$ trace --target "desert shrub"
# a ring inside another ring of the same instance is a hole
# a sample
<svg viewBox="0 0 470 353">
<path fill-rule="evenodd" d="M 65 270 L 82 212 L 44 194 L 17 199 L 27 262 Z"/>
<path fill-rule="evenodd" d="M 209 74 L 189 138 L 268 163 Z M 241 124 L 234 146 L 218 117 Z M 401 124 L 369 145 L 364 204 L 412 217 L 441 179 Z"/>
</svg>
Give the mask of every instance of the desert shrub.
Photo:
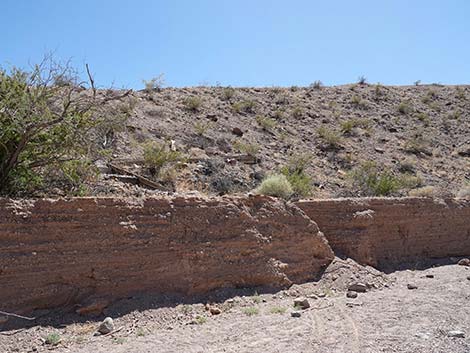
<svg viewBox="0 0 470 353">
<path fill-rule="evenodd" d="M 383 95 L 384 97 L 386 92 L 383 86 L 379 83 L 377 83 L 374 88 L 374 90 L 375 100 L 379 100 Z"/>
<path fill-rule="evenodd" d="M 242 153 L 252 156 L 256 156 L 260 150 L 260 146 L 258 144 L 254 143 L 250 143 L 248 142 L 246 143 L 242 141 L 236 141 L 233 143 L 233 147 Z"/>
<path fill-rule="evenodd" d="M 228 101 L 232 99 L 235 95 L 235 89 L 231 87 L 227 87 L 223 89 L 222 94 L 222 99 Z"/>
<path fill-rule="evenodd" d="M 412 197 L 427 197 L 431 198 L 439 196 L 439 193 L 437 188 L 433 186 L 425 186 L 419 188 L 413 189 L 408 192 L 408 195 Z"/>
<path fill-rule="evenodd" d="M 314 81 L 310 86 L 311 88 L 316 89 L 321 89 L 323 85 L 322 81 L 318 80 Z"/>
<path fill-rule="evenodd" d="M 161 172 L 164 167 L 168 167 L 168 165 L 185 160 L 180 152 L 171 150 L 167 144 L 151 141 L 146 143 L 145 143 L 143 147 L 144 151 L 144 161 L 149 170 L 152 175 L 159 176 Z"/>
<path fill-rule="evenodd" d="M 284 110 L 282 109 L 277 109 L 273 114 L 273 118 L 278 121 L 283 119 L 284 115 Z"/>
<path fill-rule="evenodd" d="M 422 102 L 426 104 L 429 104 L 438 97 L 436 92 L 433 90 L 429 90 L 425 93 L 427 94 L 422 98 Z"/>
<path fill-rule="evenodd" d="M 272 130 L 276 125 L 276 121 L 268 117 L 266 117 L 261 115 L 257 115 L 255 119 L 256 119 L 257 123 L 265 130 Z"/>
<path fill-rule="evenodd" d="M 366 196 L 387 196 L 392 194 L 399 190 L 400 186 L 400 182 L 398 178 L 394 176 L 392 172 L 385 168 L 380 168 L 375 162 L 365 162 L 353 170 L 348 175 L 352 182 L 353 187 Z"/>
<path fill-rule="evenodd" d="M 56 333 L 50 333 L 45 337 L 44 342 L 45 344 L 54 346 L 58 345 L 61 341 L 62 340 L 60 334 Z"/>
<path fill-rule="evenodd" d="M 164 74 L 160 74 L 160 75 L 147 81 L 145 80 L 143 80 L 144 85 L 145 87 L 145 91 L 149 93 L 150 92 L 154 90 L 156 91 L 160 91 L 163 87 L 165 84 Z"/>
<path fill-rule="evenodd" d="M 242 101 L 234 103 L 232 106 L 233 110 L 237 113 L 244 112 L 249 113 L 253 113 L 255 108 L 255 102 L 250 100 L 245 100 L 247 101 Z"/>
<path fill-rule="evenodd" d="M 0 69 L 0 194 L 25 194 L 33 192 L 40 187 L 46 187 L 50 180 L 45 178 L 52 173 L 57 177 L 63 177 L 64 184 L 57 184 L 65 189 L 71 186 L 76 189 L 76 179 L 71 183 L 62 171 L 70 170 L 71 165 L 80 166 L 80 172 L 72 177 L 86 177 L 86 163 L 80 165 L 81 161 L 87 161 L 96 156 L 96 151 L 102 151 L 102 132 L 109 129 L 99 130 L 107 124 L 111 130 L 115 120 L 127 118 L 126 114 L 117 111 L 111 116 L 104 109 L 109 101 L 124 99 L 129 93 L 111 97 L 96 97 L 94 87 L 92 96 L 84 94 L 78 84 L 78 79 L 73 68 L 56 62 L 49 56 L 41 64 L 37 65 L 29 72 L 15 68 L 7 71 Z M 54 82 L 64 82 L 68 85 L 57 86 Z M 90 168 L 89 173 L 94 174 L 94 170 Z"/>
<path fill-rule="evenodd" d="M 424 113 L 425 112 L 421 112 L 414 115 L 419 121 L 423 122 L 425 126 L 428 126 L 430 121 L 428 114 Z"/>
<path fill-rule="evenodd" d="M 367 84 L 367 78 L 365 76 L 361 75 L 358 79 L 357 82 L 358 84 L 363 85 Z"/>
<path fill-rule="evenodd" d="M 341 123 L 341 132 L 346 135 L 351 134 L 352 130 L 357 127 L 360 127 L 366 129 L 370 127 L 370 124 L 368 120 L 364 119 L 350 119 Z"/>
<path fill-rule="evenodd" d="M 299 118 L 302 117 L 303 113 L 303 109 L 302 108 L 297 106 L 297 107 L 294 108 L 292 112 L 292 116 L 295 118 Z"/>
<path fill-rule="evenodd" d="M 461 100 L 465 100 L 466 98 L 465 88 L 464 90 L 462 87 L 458 86 L 456 88 L 456 94 L 457 98 Z"/>
<path fill-rule="evenodd" d="M 270 313 L 275 314 L 283 314 L 285 313 L 287 309 L 284 307 L 275 306 L 270 309 Z"/>
<path fill-rule="evenodd" d="M 428 140 L 421 136 L 415 136 L 410 138 L 405 142 L 404 147 L 404 151 L 410 153 L 418 155 L 421 154 L 430 155 L 431 153 L 429 149 L 429 144 Z"/>
<path fill-rule="evenodd" d="M 398 170 L 403 173 L 408 173 L 410 174 L 415 173 L 416 167 L 416 162 L 413 160 L 406 158 L 408 159 L 406 159 L 399 161 L 398 166 Z"/>
<path fill-rule="evenodd" d="M 285 199 L 289 199 L 293 194 L 293 190 L 291 185 L 285 175 L 281 174 L 274 174 L 265 178 L 260 185 L 255 191 L 256 193 L 264 195 L 277 197 Z"/>
<path fill-rule="evenodd" d="M 418 176 L 414 175 L 410 173 L 403 173 L 398 179 L 400 186 L 400 188 L 407 189 L 413 189 L 422 186 L 423 182 L 422 178 Z"/>
<path fill-rule="evenodd" d="M 250 307 L 246 308 L 242 311 L 246 314 L 245 315 L 249 316 L 253 316 L 259 314 L 259 309 L 255 307 Z"/>
<path fill-rule="evenodd" d="M 341 137 L 339 133 L 326 127 L 322 126 L 322 127 L 318 128 L 317 133 L 319 137 L 320 138 L 327 149 L 333 149 L 331 150 L 339 149 L 341 146 Z"/>
<path fill-rule="evenodd" d="M 281 174 L 285 175 L 290 184 L 291 184 L 294 195 L 301 197 L 306 197 L 311 196 L 312 192 L 312 180 L 310 176 L 306 174 L 305 170 L 307 166 L 311 160 L 311 156 L 307 155 L 293 155 L 289 160 L 288 164 L 280 169 Z"/>
<path fill-rule="evenodd" d="M 192 96 L 185 99 L 184 99 L 183 103 L 186 109 L 193 112 L 196 112 L 201 108 L 202 102 L 201 98 L 200 98 L 196 96 Z"/>
<path fill-rule="evenodd" d="M 397 109 L 399 113 L 406 115 L 412 113 L 412 107 L 409 101 L 402 101 L 399 105 Z"/>
<path fill-rule="evenodd" d="M 214 126 L 210 123 L 208 122 L 204 122 L 198 121 L 193 124 L 194 130 L 195 130 L 197 135 L 202 136 L 204 136 L 208 130 L 209 130 Z"/>
</svg>

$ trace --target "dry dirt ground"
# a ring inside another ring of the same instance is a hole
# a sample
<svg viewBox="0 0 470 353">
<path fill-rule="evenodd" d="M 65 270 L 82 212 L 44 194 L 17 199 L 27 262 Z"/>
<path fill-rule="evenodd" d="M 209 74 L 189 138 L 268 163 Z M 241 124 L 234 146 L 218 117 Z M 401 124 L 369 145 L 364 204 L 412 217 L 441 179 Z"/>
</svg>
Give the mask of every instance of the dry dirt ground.
<svg viewBox="0 0 470 353">
<path fill-rule="evenodd" d="M 92 336 L 105 314 L 89 321 L 70 314 L 47 314 L 35 326 L 4 330 L 0 336 L 0 352 L 21 352 L 46 351 L 87 353 L 198 352 L 343 352 L 347 353 L 384 352 L 450 352 L 459 353 L 470 352 L 470 267 L 455 265 L 442 265 L 421 270 L 409 269 L 384 274 L 372 268 L 359 266 L 351 260 L 335 259 L 319 282 L 296 285 L 287 290 L 259 294 L 253 291 L 241 290 L 228 293 L 217 294 L 205 301 L 197 300 L 192 304 L 164 304 L 155 298 L 131 298 L 115 304 L 104 313 L 114 318 L 116 333 L 105 336 Z M 293 299 L 299 296 L 306 296 L 311 304 L 311 308 L 301 311 L 301 318 L 292 317 Z M 347 285 L 359 280 L 371 288 L 365 293 L 359 293 L 357 298 L 346 298 Z M 44 343 L 44 338 L 51 333 L 58 333 L 61 342 L 55 346 Z M 464 338 L 447 336 L 453 329 L 465 332 Z M 221 314 L 211 315 L 205 306 L 221 308 Z M 416 285 L 417 289 L 409 289 L 408 284 Z"/>
</svg>

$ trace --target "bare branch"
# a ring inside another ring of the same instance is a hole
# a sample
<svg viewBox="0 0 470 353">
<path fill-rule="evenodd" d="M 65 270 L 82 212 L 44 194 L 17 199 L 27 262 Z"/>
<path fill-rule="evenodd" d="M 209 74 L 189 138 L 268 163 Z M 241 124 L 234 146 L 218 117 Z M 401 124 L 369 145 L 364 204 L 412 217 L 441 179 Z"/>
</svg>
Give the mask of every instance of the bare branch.
<svg viewBox="0 0 470 353">
<path fill-rule="evenodd" d="M 90 83 L 91 86 L 93 91 L 93 100 L 96 96 L 96 89 L 94 84 L 94 80 L 92 74 L 90 72 L 88 63 L 85 64 L 87 72 L 87 73 Z"/>
</svg>

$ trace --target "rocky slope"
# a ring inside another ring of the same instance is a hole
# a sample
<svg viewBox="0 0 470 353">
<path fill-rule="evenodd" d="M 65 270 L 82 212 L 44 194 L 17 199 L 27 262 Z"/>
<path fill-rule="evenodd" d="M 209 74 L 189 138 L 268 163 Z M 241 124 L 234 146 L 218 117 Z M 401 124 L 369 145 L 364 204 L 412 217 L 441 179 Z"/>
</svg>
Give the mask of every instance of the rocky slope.
<svg viewBox="0 0 470 353">
<path fill-rule="evenodd" d="M 366 161 L 374 161 L 380 169 L 389 169 L 397 178 L 404 175 L 414 178 L 412 183 L 393 194 L 406 195 L 411 189 L 424 186 L 434 186 L 440 194 L 454 194 L 470 180 L 470 86 L 421 85 L 417 86 L 354 85 L 314 88 L 246 88 L 202 87 L 133 92 L 131 96 L 132 112 L 122 131 L 106 142 L 112 149 L 112 159 L 139 173 L 149 174 L 141 165 L 143 145 L 150 140 L 172 145 L 189 159 L 173 178 L 176 191 L 198 190 L 209 194 L 245 192 L 258 185 L 263 176 L 284 166 L 292 155 L 308 155 L 310 159 L 306 172 L 312 177 L 313 197 L 357 196 L 361 193 L 352 186 L 349 172 Z M 111 194 L 129 192 L 129 188 L 120 183 L 107 182 L 91 191 L 96 194 Z M 241 160 L 236 156 L 247 153 L 252 154 L 257 158 L 247 157 Z M 140 187 L 132 187 L 130 193 L 143 193 Z"/>
</svg>

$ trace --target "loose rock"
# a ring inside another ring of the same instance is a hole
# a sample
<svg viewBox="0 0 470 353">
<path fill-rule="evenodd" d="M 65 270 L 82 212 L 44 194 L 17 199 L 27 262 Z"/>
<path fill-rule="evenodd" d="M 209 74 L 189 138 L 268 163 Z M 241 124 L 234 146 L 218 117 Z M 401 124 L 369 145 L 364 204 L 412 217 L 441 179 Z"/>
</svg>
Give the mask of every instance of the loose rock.
<svg viewBox="0 0 470 353">
<path fill-rule="evenodd" d="M 367 287 L 364 283 L 356 282 L 358 283 L 354 283 L 349 286 L 348 291 L 359 292 L 361 292 L 362 293 L 367 291 Z"/>
<path fill-rule="evenodd" d="M 453 331 L 449 331 L 447 335 L 449 337 L 459 338 L 463 338 L 465 337 L 465 333 L 463 331 L 457 330 L 451 330 Z"/>
<path fill-rule="evenodd" d="M 102 323 L 100 325 L 98 329 L 98 332 L 102 334 L 107 334 L 113 331 L 114 329 L 114 323 L 112 318 L 108 317 L 106 317 Z"/>
<path fill-rule="evenodd" d="M 416 285 L 412 284 L 407 284 L 407 288 L 410 290 L 413 290 L 418 288 Z"/>
<path fill-rule="evenodd" d="M 237 127 L 235 127 L 232 129 L 232 133 L 235 135 L 240 137 L 243 136 L 243 133 L 241 129 Z"/>
<path fill-rule="evenodd" d="M 465 266 L 470 266 L 470 259 L 466 258 L 464 258 L 458 261 L 458 265 Z"/>
<path fill-rule="evenodd" d="M 352 291 L 348 291 L 346 294 L 346 297 L 351 298 L 357 298 L 358 295 L 357 292 Z"/>
<path fill-rule="evenodd" d="M 305 309 L 309 308 L 310 306 L 308 299 L 304 297 L 300 297 L 295 299 L 294 300 L 294 305 L 296 308 Z"/>
<path fill-rule="evenodd" d="M 301 312 L 299 311 L 295 311 L 291 312 L 291 317 L 295 317 L 297 318 L 301 317 Z"/>
<path fill-rule="evenodd" d="M 221 314 L 222 310 L 217 307 L 210 307 L 210 309 L 209 310 L 212 315 L 217 315 Z"/>
<path fill-rule="evenodd" d="M 428 274 L 427 273 L 426 278 L 434 278 L 434 275 L 432 274 Z"/>
</svg>

